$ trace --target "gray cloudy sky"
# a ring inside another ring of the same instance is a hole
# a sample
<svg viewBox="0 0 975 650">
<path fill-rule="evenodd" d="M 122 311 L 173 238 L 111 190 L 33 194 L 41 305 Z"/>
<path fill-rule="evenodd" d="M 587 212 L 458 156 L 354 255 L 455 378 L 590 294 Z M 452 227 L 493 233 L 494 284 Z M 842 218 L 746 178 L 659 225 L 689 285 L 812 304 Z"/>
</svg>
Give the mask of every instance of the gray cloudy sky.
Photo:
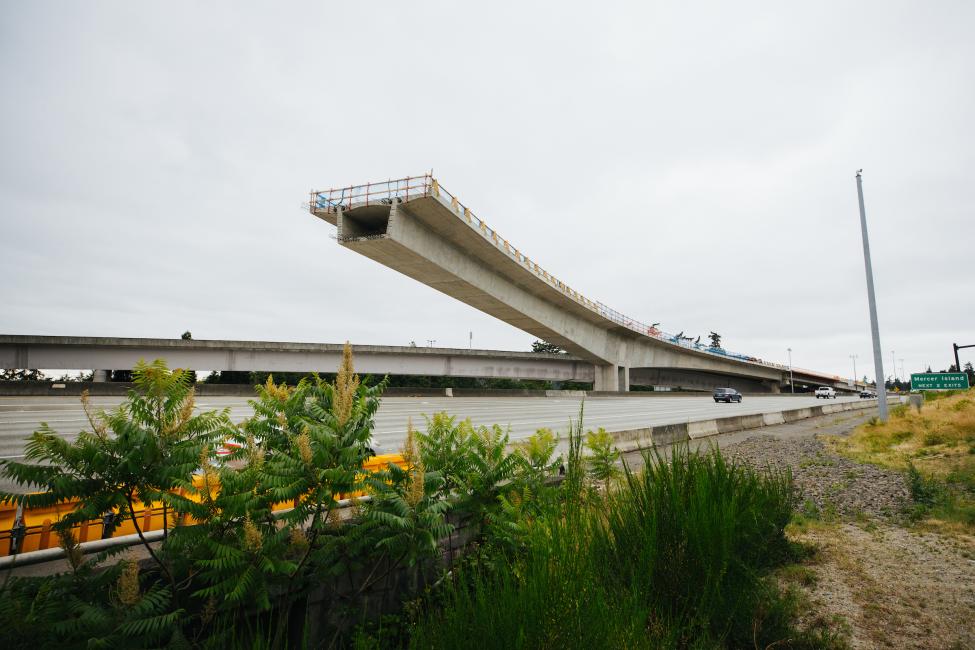
<svg viewBox="0 0 975 650">
<path fill-rule="evenodd" d="M 850 354 L 858 354 L 858 373 L 873 375 L 854 174 L 862 166 L 888 375 L 892 349 L 908 371 L 949 365 L 951 342 L 975 343 L 972 180 L 975 158 L 975 3 L 892 2 L 866 2 L 433 3 L 83 2 L 3 2 L 0 18 L 0 130 L 0 333 L 173 337 L 190 328 L 196 338 L 407 344 L 411 339 L 464 348 L 471 330 L 476 348 L 527 349 L 532 337 L 335 244 L 332 227 L 301 211 L 309 190 L 434 171 L 442 183 L 514 244 L 576 289 L 635 318 L 696 336 L 717 329 L 728 348 L 784 363 L 790 345 L 795 365 L 850 375 Z"/>
</svg>

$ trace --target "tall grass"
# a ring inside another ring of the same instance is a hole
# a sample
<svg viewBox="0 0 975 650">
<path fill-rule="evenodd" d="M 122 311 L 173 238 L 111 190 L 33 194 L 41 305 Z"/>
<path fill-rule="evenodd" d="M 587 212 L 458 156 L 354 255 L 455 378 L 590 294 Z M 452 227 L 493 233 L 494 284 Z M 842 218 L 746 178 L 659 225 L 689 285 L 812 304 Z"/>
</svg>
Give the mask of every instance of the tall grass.
<svg viewBox="0 0 975 650">
<path fill-rule="evenodd" d="M 651 609 L 682 630 L 690 630 L 715 639 L 744 638 L 752 632 L 752 614 L 759 605 L 761 572 L 787 558 L 790 549 L 783 532 L 790 519 L 794 498 L 790 475 L 770 471 L 760 474 L 745 465 L 728 463 L 716 449 L 702 454 L 691 453 L 684 447 L 674 447 L 668 459 L 654 453 L 648 456 L 645 470 L 639 475 L 627 473 L 625 488 L 610 497 L 607 517 L 608 531 L 604 557 L 610 559 L 609 574 L 640 593 Z"/>
<path fill-rule="evenodd" d="M 438 605 L 429 607 L 412 631 L 411 648 L 464 648 L 607 647 L 652 648 L 768 645 L 788 634 L 788 616 L 777 593 L 764 578 L 768 568 L 788 556 L 789 548 L 783 532 L 794 502 L 790 475 L 756 471 L 727 462 L 716 449 L 701 454 L 676 446 L 668 457 L 647 453 L 645 470 L 637 475 L 628 471 L 617 489 L 596 500 L 568 498 L 554 505 L 531 529 L 525 555 L 511 558 L 498 569 L 470 568 L 447 586 Z"/>
</svg>

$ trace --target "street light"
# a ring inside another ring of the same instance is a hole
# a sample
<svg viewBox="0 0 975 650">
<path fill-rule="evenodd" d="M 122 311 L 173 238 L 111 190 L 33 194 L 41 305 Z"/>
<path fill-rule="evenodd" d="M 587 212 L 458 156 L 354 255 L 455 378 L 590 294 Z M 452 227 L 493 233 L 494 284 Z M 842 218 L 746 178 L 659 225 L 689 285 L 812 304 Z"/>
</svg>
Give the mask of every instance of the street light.
<svg viewBox="0 0 975 650">
<path fill-rule="evenodd" d="M 881 350 L 878 319 L 877 312 L 871 259 L 863 195 L 861 174 L 863 170 L 857 170 L 856 178 L 864 259 L 873 348 L 873 352 L 878 399 L 878 405 L 879 417 L 882 422 L 888 422 L 888 408 L 886 394 L 886 387 L 880 387 L 880 382 L 884 381 L 883 362 Z"/>
<path fill-rule="evenodd" d="M 855 388 L 857 381 L 856 360 L 858 355 L 854 354 L 849 356 L 853 362 L 853 382 Z"/>
<path fill-rule="evenodd" d="M 788 352 L 789 362 L 790 384 L 791 392 L 794 396 L 794 385 L 792 365 L 791 356 L 791 347 L 787 349 Z"/>
</svg>

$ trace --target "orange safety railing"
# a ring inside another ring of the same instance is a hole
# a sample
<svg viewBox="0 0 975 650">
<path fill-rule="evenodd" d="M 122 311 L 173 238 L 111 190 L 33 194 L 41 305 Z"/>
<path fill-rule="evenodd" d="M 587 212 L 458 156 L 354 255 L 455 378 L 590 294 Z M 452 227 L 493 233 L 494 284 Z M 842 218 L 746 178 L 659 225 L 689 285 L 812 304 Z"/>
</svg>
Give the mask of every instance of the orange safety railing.
<svg viewBox="0 0 975 650">
<path fill-rule="evenodd" d="M 311 193 L 311 204 L 315 209 L 331 213 L 352 208 L 378 204 L 387 204 L 396 198 L 405 201 L 430 195 L 435 182 L 431 174 L 366 184 Z"/>
<path fill-rule="evenodd" d="M 695 351 L 728 358 L 738 362 L 770 367 L 782 371 L 790 370 L 787 365 L 765 361 L 756 357 L 709 347 L 685 338 L 661 331 L 654 324 L 647 324 L 627 316 L 598 301 L 591 300 L 558 279 L 522 253 L 480 219 L 454 195 L 447 190 L 430 174 L 311 192 L 310 208 L 316 212 L 335 213 L 357 207 L 418 199 L 432 196 L 438 198 L 473 229 L 519 264 L 568 298 L 609 320 L 630 330 L 672 345 Z M 793 367 L 792 371 L 839 381 L 841 377 Z"/>
<path fill-rule="evenodd" d="M 13 504 L 0 504 L 0 557 L 51 548 L 59 546 L 59 539 L 53 527 L 56 522 L 73 511 L 78 505 L 74 502 L 65 502 L 54 506 L 25 509 Z M 116 513 L 106 513 L 102 518 L 85 521 L 72 528 L 78 541 L 85 542 L 136 534 L 135 528 L 130 517 L 119 519 Z M 177 522 L 178 516 L 160 503 L 145 504 L 136 500 L 134 512 L 140 528 L 144 532 L 174 527 L 179 523 L 193 524 L 193 521 Z M 374 472 L 384 469 L 391 463 L 405 468 L 405 462 L 401 454 L 385 454 L 370 457 L 363 466 L 364 472 Z M 271 508 L 275 513 L 291 509 L 294 503 L 277 503 Z M 339 499 L 362 496 L 366 493 L 361 492 L 339 495 Z M 202 475 L 194 475 L 194 487 L 202 488 Z"/>
</svg>

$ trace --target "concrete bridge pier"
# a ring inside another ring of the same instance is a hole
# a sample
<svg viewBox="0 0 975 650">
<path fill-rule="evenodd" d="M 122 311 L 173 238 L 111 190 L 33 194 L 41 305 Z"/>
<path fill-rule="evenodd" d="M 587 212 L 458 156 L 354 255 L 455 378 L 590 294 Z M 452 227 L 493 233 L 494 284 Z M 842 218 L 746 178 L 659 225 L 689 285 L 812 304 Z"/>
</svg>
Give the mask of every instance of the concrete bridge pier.
<svg viewBox="0 0 975 650">
<path fill-rule="evenodd" d="M 594 384 L 593 388 L 597 391 L 618 392 L 628 392 L 630 383 L 630 369 L 624 365 L 606 364 L 599 364 L 595 366 Z"/>
<path fill-rule="evenodd" d="M 92 381 L 102 383 L 110 381 L 111 370 L 102 370 L 94 369 L 93 374 Z"/>
</svg>

